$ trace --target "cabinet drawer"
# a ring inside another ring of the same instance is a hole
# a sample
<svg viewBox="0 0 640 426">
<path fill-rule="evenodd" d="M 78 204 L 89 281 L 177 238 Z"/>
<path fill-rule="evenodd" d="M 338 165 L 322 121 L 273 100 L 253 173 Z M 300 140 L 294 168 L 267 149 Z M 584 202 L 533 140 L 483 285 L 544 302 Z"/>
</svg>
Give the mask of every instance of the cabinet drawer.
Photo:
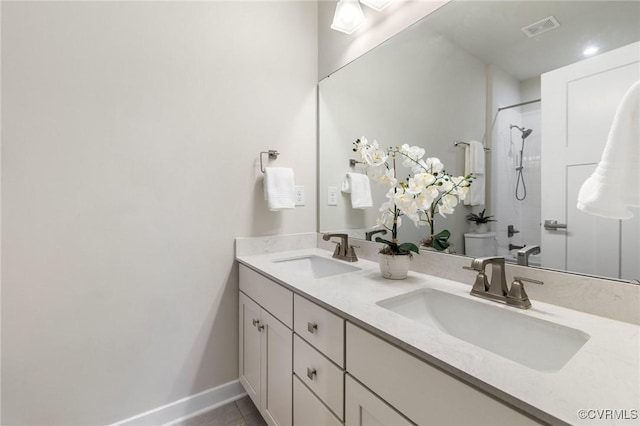
<svg viewBox="0 0 640 426">
<path fill-rule="evenodd" d="M 291 329 L 293 328 L 293 293 L 282 286 L 241 264 L 239 270 L 239 284 L 240 290 L 246 294 L 279 320 Z"/>
<path fill-rule="evenodd" d="M 293 383 L 294 397 L 293 424 L 296 426 L 308 426 L 312 425 L 333 426 L 340 426 L 341 423 L 322 402 L 312 394 L 304 384 L 294 375 Z"/>
<path fill-rule="evenodd" d="M 346 328 L 347 337 L 346 360 L 347 371 L 384 400 L 417 424 L 482 425 L 533 425 L 538 423 L 511 407 L 478 390 L 450 375 L 348 322 Z"/>
<path fill-rule="evenodd" d="M 344 320 L 336 315 L 321 307 L 297 295 L 294 295 L 294 331 L 309 343 L 341 367 L 344 367 Z"/>
<path fill-rule="evenodd" d="M 344 377 L 344 372 L 311 346 L 294 333 L 294 372 L 299 379 L 317 396 L 323 401 L 341 421 L 343 417 Z"/>
</svg>

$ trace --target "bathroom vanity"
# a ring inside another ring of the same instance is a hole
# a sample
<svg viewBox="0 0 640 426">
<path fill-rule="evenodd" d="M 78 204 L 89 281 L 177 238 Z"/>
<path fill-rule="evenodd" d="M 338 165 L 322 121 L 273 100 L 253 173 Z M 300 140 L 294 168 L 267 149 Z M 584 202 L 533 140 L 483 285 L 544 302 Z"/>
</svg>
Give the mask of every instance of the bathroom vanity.
<svg viewBox="0 0 640 426">
<path fill-rule="evenodd" d="M 638 326 L 532 300 L 533 309 L 521 310 L 469 296 L 471 285 L 412 271 L 405 281 L 392 281 L 381 278 L 377 263 L 362 259 L 352 264 L 332 259 L 330 251 L 302 245 L 293 250 L 240 250 L 237 255 L 240 281 L 240 319 L 239 370 L 241 382 L 269 425 L 301 424 L 345 425 L 368 424 L 472 424 L 476 425 L 561 424 L 638 424 L 639 385 Z M 605 419 L 600 409 L 618 410 L 616 419 Z M 514 322 L 525 337 L 503 335 L 513 333 Z M 512 324 L 501 330 L 500 323 Z"/>
</svg>

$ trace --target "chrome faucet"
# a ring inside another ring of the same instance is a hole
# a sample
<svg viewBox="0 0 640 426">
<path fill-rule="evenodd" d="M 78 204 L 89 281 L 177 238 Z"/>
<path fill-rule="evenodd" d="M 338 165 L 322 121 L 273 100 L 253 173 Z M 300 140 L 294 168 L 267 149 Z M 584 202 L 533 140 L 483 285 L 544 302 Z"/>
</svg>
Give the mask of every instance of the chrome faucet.
<svg viewBox="0 0 640 426">
<path fill-rule="evenodd" d="M 470 267 L 464 267 L 462 268 L 478 272 L 474 284 L 470 293 L 471 295 L 507 304 L 522 309 L 527 309 L 531 307 L 531 303 L 525 291 L 523 282 L 529 282 L 542 285 L 543 282 L 522 277 L 515 277 L 510 289 L 507 287 L 505 272 L 505 261 L 504 257 L 487 257 L 483 258 L 475 258 Z M 492 265 L 491 277 L 488 283 L 487 278 L 485 271 L 487 265 Z"/>
<path fill-rule="evenodd" d="M 521 249 L 517 252 L 517 264 L 524 266 L 529 266 L 529 256 L 538 254 L 542 251 L 539 245 L 532 245 L 530 246 L 526 246 Z"/>
<path fill-rule="evenodd" d="M 387 232 L 387 230 L 383 229 L 378 229 L 374 230 L 365 232 L 365 237 L 367 241 L 372 241 L 372 238 L 374 234 L 380 233 L 381 235 L 385 235 Z"/>
<path fill-rule="evenodd" d="M 334 258 L 350 262 L 354 262 L 358 261 L 355 251 L 354 246 L 350 246 L 348 242 L 348 235 L 341 233 L 325 233 L 322 240 L 329 241 L 331 237 L 337 237 L 342 240 L 339 242 L 331 241 L 337 244 L 333 255 Z"/>
</svg>

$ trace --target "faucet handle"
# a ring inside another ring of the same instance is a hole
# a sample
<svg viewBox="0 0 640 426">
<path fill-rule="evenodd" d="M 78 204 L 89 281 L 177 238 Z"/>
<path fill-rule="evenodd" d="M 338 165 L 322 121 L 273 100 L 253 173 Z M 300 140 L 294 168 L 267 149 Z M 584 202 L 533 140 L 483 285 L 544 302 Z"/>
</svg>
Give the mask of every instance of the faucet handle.
<svg viewBox="0 0 640 426">
<path fill-rule="evenodd" d="M 531 307 L 531 304 L 523 284 L 525 282 L 541 285 L 544 284 L 542 281 L 522 277 L 514 276 L 514 279 L 512 283 L 506 299 L 507 304 L 516 307 L 523 309 L 527 309 Z"/>
<path fill-rule="evenodd" d="M 541 281 L 524 277 L 516 276 L 514 276 L 514 281 L 525 282 L 533 283 L 534 284 L 543 285 L 544 283 L 545 282 Z"/>
<path fill-rule="evenodd" d="M 356 256 L 355 249 L 357 246 L 350 245 L 348 249 L 348 253 L 346 259 L 343 259 L 350 262 L 354 262 L 358 261 L 357 254 Z"/>
<path fill-rule="evenodd" d="M 487 276 L 485 275 L 484 268 L 475 263 L 475 259 L 470 266 L 463 266 L 462 268 L 466 270 L 470 270 L 478 273 L 472 288 L 472 294 L 480 294 L 484 293 L 489 290 L 489 285 L 487 280 Z"/>
<path fill-rule="evenodd" d="M 482 268 L 474 267 L 472 263 L 472 266 L 463 266 L 462 269 L 469 270 L 477 272 L 483 272 L 483 270 Z"/>
</svg>

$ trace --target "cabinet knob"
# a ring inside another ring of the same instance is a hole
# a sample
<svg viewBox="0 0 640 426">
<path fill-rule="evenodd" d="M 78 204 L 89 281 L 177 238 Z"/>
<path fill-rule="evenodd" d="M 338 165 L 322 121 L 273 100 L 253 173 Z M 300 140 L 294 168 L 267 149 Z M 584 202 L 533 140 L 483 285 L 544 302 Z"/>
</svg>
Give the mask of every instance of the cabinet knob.
<svg viewBox="0 0 640 426">
<path fill-rule="evenodd" d="M 317 324 L 312 322 L 308 322 L 308 332 L 311 332 L 309 333 L 314 334 L 317 329 L 318 329 L 318 325 Z"/>
<path fill-rule="evenodd" d="M 257 328 L 257 330 L 261 332 L 264 328 L 265 326 L 262 324 L 261 324 L 260 320 L 256 319 L 253 319 L 252 322 L 253 326 Z"/>
<path fill-rule="evenodd" d="M 317 377 L 317 373 L 316 369 L 308 368 L 307 369 L 307 377 L 311 380 L 313 380 L 316 375 Z"/>
</svg>

